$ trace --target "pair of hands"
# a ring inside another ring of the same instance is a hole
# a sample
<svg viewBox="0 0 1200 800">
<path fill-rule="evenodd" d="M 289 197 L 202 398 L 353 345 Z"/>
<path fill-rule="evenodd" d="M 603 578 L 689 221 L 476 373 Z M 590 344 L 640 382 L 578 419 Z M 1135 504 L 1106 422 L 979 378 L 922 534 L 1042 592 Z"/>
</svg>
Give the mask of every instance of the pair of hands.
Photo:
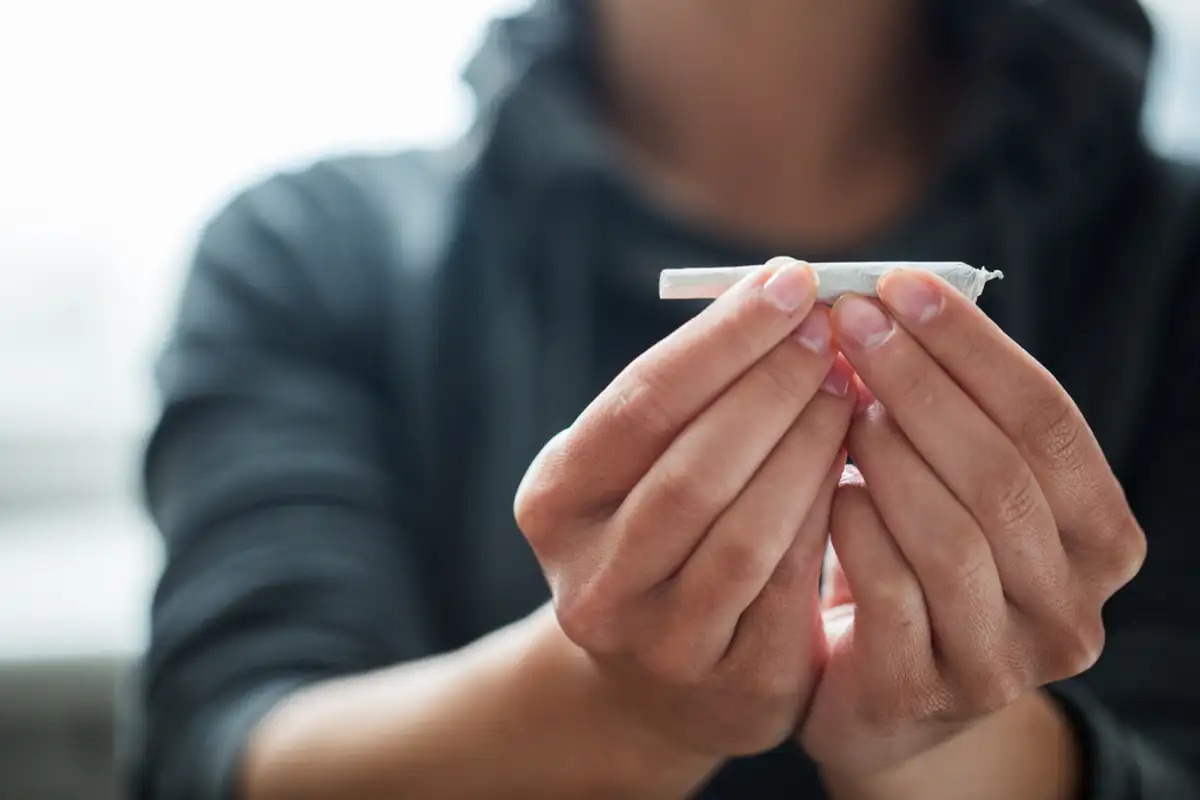
<svg viewBox="0 0 1200 800">
<path fill-rule="evenodd" d="M 533 463 L 517 495 L 516 515 L 549 580 L 561 629 L 619 689 L 639 721 L 680 752 L 720 759 L 764 751 L 794 735 L 828 775 L 881 775 L 901 768 L 959 731 L 1034 689 L 1090 668 L 1103 645 L 1102 605 L 1141 567 L 1145 540 L 1098 445 L 1075 405 L 1050 375 L 950 286 L 926 274 L 898 271 L 880 281 L 881 303 L 847 296 L 830 309 L 814 305 L 816 279 L 807 264 L 776 259 L 630 365 Z M 828 543 L 837 556 L 828 560 L 824 594 L 817 588 Z M 861 471 L 844 470 L 847 451 Z"/>
</svg>

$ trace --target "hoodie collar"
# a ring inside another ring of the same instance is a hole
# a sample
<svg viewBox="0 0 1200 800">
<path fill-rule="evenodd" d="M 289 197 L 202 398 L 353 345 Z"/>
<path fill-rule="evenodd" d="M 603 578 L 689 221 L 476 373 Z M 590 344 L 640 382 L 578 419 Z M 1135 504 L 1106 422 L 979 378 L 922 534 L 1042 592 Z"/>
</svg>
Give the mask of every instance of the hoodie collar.
<svg viewBox="0 0 1200 800">
<path fill-rule="evenodd" d="M 468 136 L 482 161 L 507 189 L 540 195 L 562 184 L 595 177 L 615 177 L 621 172 L 596 109 L 592 30 L 585 0 L 536 0 L 527 11 L 490 22 L 483 44 L 464 70 L 464 79 L 476 99 L 476 117 Z"/>
</svg>

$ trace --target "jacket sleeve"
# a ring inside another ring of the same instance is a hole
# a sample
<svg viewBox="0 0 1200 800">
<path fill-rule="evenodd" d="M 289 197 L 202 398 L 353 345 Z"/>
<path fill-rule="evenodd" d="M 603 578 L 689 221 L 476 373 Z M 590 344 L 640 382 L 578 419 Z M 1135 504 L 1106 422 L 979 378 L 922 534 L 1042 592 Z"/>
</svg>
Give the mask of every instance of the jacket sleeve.
<svg viewBox="0 0 1200 800">
<path fill-rule="evenodd" d="M 1198 494 L 1200 445 L 1200 237 L 1191 236 L 1196 243 L 1182 269 L 1171 320 L 1114 320 L 1112 324 L 1158 324 L 1164 330 L 1160 375 L 1149 404 L 1136 458 L 1127 471 L 1125 486 L 1130 503 L 1148 538 L 1148 556 L 1140 576 L 1111 600 L 1105 611 L 1109 637 L 1101 661 L 1081 678 L 1050 688 L 1080 735 L 1086 769 L 1084 798 L 1095 800 L 1181 800 L 1200 797 L 1200 498 Z M 1187 236 L 1200 227 L 1170 233 Z M 1190 218 L 1200 220 L 1199 204 Z"/>
<path fill-rule="evenodd" d="M 140 726 L 133 780 L 141 797 L 230 798 L 242 748 L 251 729 L 282 697 L 307 683 L 428 655 L 434 649 L 416 514 L 420 487 L 394 451 L 403 438 L 385 391 L 384 335 L 377 325 L 381 274 L 363 243 L 371 241 L 366 205 L 337 170 L 319 165 L 304 173 L 276 177 L 246 192 L 219 214 L 201 238 L 157 377 L 164 407 L 145 456 L 145 490 L 149 509 L 165 540 L 166 564 L 152 607 L 151 639 L 137 686 Z"/>
</svg>

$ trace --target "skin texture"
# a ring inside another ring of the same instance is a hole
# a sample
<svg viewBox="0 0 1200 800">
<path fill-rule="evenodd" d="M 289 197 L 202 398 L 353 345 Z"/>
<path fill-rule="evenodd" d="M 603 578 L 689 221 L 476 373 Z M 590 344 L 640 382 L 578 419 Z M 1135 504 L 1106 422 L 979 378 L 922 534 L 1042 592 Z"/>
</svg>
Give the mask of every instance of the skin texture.
<svg viewBox="0 0 1200 800">
<path fill-rule="evenodd" d="M 634 362 L 534 463 L 516 498 L 517 518 L 549 580 L 560 625 L 629 701 L 630 712 L 683 750 L 719 758 L 763 751 L 786 739 L 801 718 L 823 657 L 816 589 L 832 494 L 844 460 L 841 449 L 853 406 L 843 365 L 835 365 L 826 308 L 813 309 L 815 278 L 809 266 L 785 260 L 736 286 L 710 309 Z M 793 295 L 784 309 L 766 299 L 776 285 L 791 281 Z"/>
<path fill-rule="evenodd" d="M 1083 417 L 1060 385 L 977 309 L 938 278 L 913 272 L 897 272 L 880 281 L 882 304 L 852 296 L 839 300 L 832 313 L 840 348 L 858 373 L 860 399 L 848 439 L 849 452 L 862 473 L 844 475 L 833 503 L 829 529 L 837 560 L 826 613 L 829 658 L 800 740 L 845 796 L 899 796 L 867 792 L 866 787 L 894 783 L 916 763 L 936 764 L 938 747 L 987 769 L 987 743 L 1000 746 L 1013 735 L 1052 738 L 1062 722 L 1053 713 L 997 714 L 1014 706 L 1029 711 L 1031 690 L 1087 670 L 1100 655 L 1104 639 L 1101 606 L 1136 574 L 1145 558 L 1146 540 Z M 965 749 L 947 744 L 982 720 L 989 722 L 971 733 L 979 747 Z M 926 770 L 932 787 L 937 787 L 938 771 Z"/>
<path fill-rule="evenodd" d="M 546 608 L 459 651 L 366 674 L 317 684 L 290 697 L 261 724 L 245 756 L 239 797 L 295 800 L 336 798 L 387 799 L 402 797 L 473 799 L 483 797 L 519 800 L 530 798 L 668 798 L 685 796 L 714 766 L 714 759 L 680 752 L 625 712 L 615 688 L 602 679 L 590 657 L 563 635 L 551 608 Z"/>
<path fill-rule="evenodd" d="M 966 796 L 978 800 L 1010 800 L 1014 797 L 1053 800 L 1079 797 L 1079 754 L 1072 732 L 1056 706 L 1041 692 L 1030 692 L 1011 705 L 982 719 L 928 752 L 886 773 L 868 776 L 824 773 L 829 797 L 848 800 L 887 800 L 918 797 L 933 800 L 957 800 Z"/>
</svg>

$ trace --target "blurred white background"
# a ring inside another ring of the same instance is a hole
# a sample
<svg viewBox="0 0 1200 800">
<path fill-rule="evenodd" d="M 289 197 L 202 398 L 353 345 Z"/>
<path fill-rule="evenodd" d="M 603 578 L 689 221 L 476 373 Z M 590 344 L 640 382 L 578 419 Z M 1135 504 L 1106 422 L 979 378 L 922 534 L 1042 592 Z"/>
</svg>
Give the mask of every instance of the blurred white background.
<svg viewBox="0 0 1200 800">
<path fill-rule="evenodd" d="M 264 174 L 338 150 L 392 148 L 443 140 L 459 131 L 470 118 L 470 97 L 457 81 L 460 68 L 476 45 L 487 17 L 523 5 L 523 0 L 457 0 L 444 4 L 397 0 L 342 0 L 336 3 L 275 0 L 209 0 L 183 3 L 146 0 L 0 0 L 0 660 L 127 654 L 139 647 L 144 637 L 145 608 L 158 565 L 158 548 L 136 508 L 134 472 L 140 441 L 153 409 L 149 370 L 197 229 L 234 190 Z"/>
<path fill-rule="evenodd" d="M 144 639 L 145 608 L 158 564 L 158 548 L 136 508 L 133 471 L 140 439 L 153 409 L 148 366 L 170 312 L 181 271 L 199 225 L 238 187 L 268 172 L 338 150 L 391 148 L 446 139 L 464 126 L 472 109 L 457 76 L 489 15 L 525 5 L 521 0 L 457 0 L 443 4 L 405 0 L 342 0 L 338 3 L 273 0 L 209 0 L 186 3 L 143 0 L 0 0 L 0 660 L 134 652 Z M 1152 138 L 1165 149 L 1200 152 L 1200 4 L 1195 0 L 1154 0 L 1165 38 L 1148 123 Z"/>
</svg>

